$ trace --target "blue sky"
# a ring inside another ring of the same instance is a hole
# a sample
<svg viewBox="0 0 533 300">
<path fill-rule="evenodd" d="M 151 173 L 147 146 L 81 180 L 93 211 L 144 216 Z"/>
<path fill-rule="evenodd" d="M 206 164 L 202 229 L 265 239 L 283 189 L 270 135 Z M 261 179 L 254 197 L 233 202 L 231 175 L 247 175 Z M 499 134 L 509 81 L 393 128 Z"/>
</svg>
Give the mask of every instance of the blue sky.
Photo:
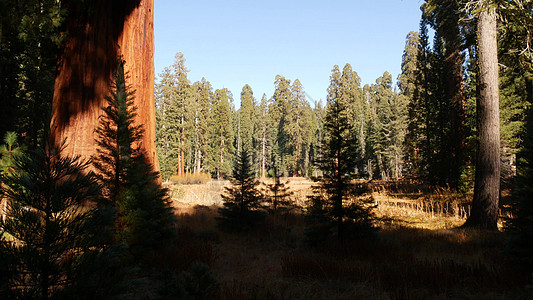
<svg viewBox="0 0 533 300">
<path fill-rule="evenodd" d="M 266 1 L 213 1 L 191 0 L 187 1 L 155 0 L 155 63 L 156 79 L 164 68 L 171 65 L 177 52 L 182 52 L 186 59 L 186 66 L 190 70 L 188 78 L 193 82 L 205 77 L 215 89 L 226 87 L 233 93 L 236 105 L 239 105 L 240 92 L 246 83 L 253 88 L 255 98 L 259 100 L 264 92 L 269 97 L 273 95 L 275 75 L 280 74 L 293 81 L 298 77 L 306 92 L 315 100 L 325 100 L 332 67 L 336 64 L 342 68 L 348 62 L 359 75 L 363 84 L 372 83 L 385 71 L 390 72 L 395 80 L 400 70 L 401 60 L 407 32 L 418 30 L 422 0 L 384 0 L 350 1 L 331 0 L 313 1 L 270 0 Z"/>
</svg>

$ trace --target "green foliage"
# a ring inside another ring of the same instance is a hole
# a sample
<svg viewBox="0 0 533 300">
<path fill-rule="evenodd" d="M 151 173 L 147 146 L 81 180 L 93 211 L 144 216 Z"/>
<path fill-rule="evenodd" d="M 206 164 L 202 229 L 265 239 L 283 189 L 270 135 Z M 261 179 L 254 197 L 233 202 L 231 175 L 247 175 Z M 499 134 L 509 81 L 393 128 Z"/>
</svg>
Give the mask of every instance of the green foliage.
<svg viewBox="0 0 533 300">
<path fill-rule="evenodd" d="M 26 132 L 22 142 L 30 148 L 35 149 L 39 146 L 44 146 L 46 139 L 46 132 L 49 126 L 51 108 L 58 57 L 64 34 L 63 22 L 67 11 L 61 1 L 47 0 L 45 1 L 19 1 L 15 2 L 3 1 L 0 4 L 2 15 L 0 22 L 0 96 L 3 108 L 0 112 L 0 135 L 2 136 L 8 131 Z"/>
<path fill-rule="evenodd" d="M 92 160 L 98 176 L 104 187 L 104 193 L 112 202 L 116 202 L 122 185 L 126 179 L 128 168 L 131 163 L 131 158 L 138 150 L 134 148 L 134 143 L 139 141 L 143 133 L 142 125 L 134 125 L 134 118 L 136 115 L 136 109 L 133 105 L 133 94 L 126 85 L 126 80 L 123 66 L 125 62 L 121 60 L 117 65 L 117 69 L 110 87 L 111 96 L 106 96 L 107 106 L 102 107 L 102 114 L 99 119 L 99 125 L 96 129 L 97 138 L 96 141 L 98 146 Z"/>
<path fill-rule="evenodd" d="M 255 100 L 252 89 L 249 85 L 245 85 L 242 90 L 241 95 L 241 106 L 239 111 L 238 144 L 238 148 L 244 148 L 251 149 L 252 145 L 253 132 L 255 119 L 254 113 L 255 111 Z"/>
<path fill-rule="evenodd" d="M 194 262 L 188 270 L 181 273 L 181 277 L 174 274 L 161 274 L 166 277 L 163 280 L 163 285 L 160 289 L 159 294 L 160 299 L 181 299 L 194 300 L 211 299 L 217 294 L 219 287 L 218 281 L 210 269 L 206 264 L 198 262 Z"/>
<path fill-rule="evenodd" d="M 232 126 L 232 115 L 231 111 L 232 101 L 232 94 L 226 89 L 216 89 L 212 104 L 213 116 L 213 123 L 215 125 L 211 132 L 211 147 L 210 154 L 211 172 L 219 179 L 227 176 L 231 173 L 232 165 L 232 160 L 235 150 L 233 143 L 234 139 L 234 132 Z"/>
<path fill-rule="evenodd" d="M 369 130 L 367 148 L 367 158 L 377 163 L 373 165 L 374 171 L 371 166 L 367 167 L 372 174 L 378 174 L 377 178 L 388 179 L 401 177 L 403 168 L 403 158 L 405 154 L 404 145 L 405 136 L 407 131 L 408 114 L 407 113 L 408 100 L 405 96 L 399 95 L 392 88 L 392 77 L 388 72 L 384 72 L 383 76 L 379 77 L 374 84 L 367 88 L 370 102 L 370 111 Z"/>
<path fill-rule="evenodd" d="M 103 114 L 100 119 L 100 125 L 96 131 L 98 135 L 98 155 L 93 158 L 93 164 L 98 172 L 100 181 L 105 188 L 104 195 L 108 201 L 110 206 L 118 209 L 115 222 L 116 241 L 124 243 L 135 257 L 142 256 L 143 251 L 155 247 L 172 236 L 174 219 L 169 206 L 166 189 L 162 188 L 158 181 L 158 175 L 148 162 L 144 154 L 137 146 L 142 136 L 142 125 L 134 125 L 135 109 L 133 105 L 132 93 L 127 90 L 123 66 L 124 62 L 119 60 L 111 88 L 111 96 L 106 98 L 109 106 L 102 108 Z"/>
<path fill-rule="evenodd" d="M 309 224 L 306 237 L 310 244 L 315 244 L 329 232 L 323 221 L 327 219 L 334 227 L 338 239 L 341 243 L 348 238 L 365 235 L 366 232 L 371 232 L 373 219 L 371 200 L 363 197 L 364 191 L 363 187 L 357 184 L 353 185 L 352 180 L 358 157 L 356 134 L 350 123 L 350 105 L 349 98 L 342 97 L 342 86 L 340 82 L 341 76 L 338 66 L 334 66 L 332 73 L 328 90 L 328 99 L 324 124 L 324 140 L 322 146 L 322 156 L 318 163 L 320 168 L 323 172 L 323 177 L 319 179 L 319 183 L 314 189 L 314 194 L 309 197 L 310 207 L 307 220 L 318 224 Z"/>
<path fill-rule="evenodd" d="M 217 219 L 219 227 L 232 231 L 242 231 L 250 229 L 258 225 L 264 218 L 264 213 L 260 210 L 263 199 L 259 189 L 259 183 L 254 177 L 250 161 L 250 157 L 247 149 L 242 149 L 237 158 L 233 171 L 233 175 L 231 179 L 231 186 L 226 188 L 226 193 L 222 195 L 224 202 L 223 207 L 219 208 L 220 217 Z"/>
<path fill-rule="evenodd" d="M 533 111 L 530 107 L 526 120 L 525 128 L 526 128 L 523 145 L 519 153 L 517 164 L 517 175 L 515 179 L 515 185 L 512 193 L 513 201 L 512 211 L 514 218 L 506 221 L 506 228 L 511 230 L 516 233 L 514 240 L 510 243 L 511 251 L 514 256 L 518 257 L 528 267 L 530 271 L 533 271 L 533 202 L 531 196 L 533 193 Z M 528 92 L 529 94 L 528 102 L 533 104 L 533 85 L 530 79 Z"/>
<path fill-rule="evenodd" d="M 1 154 L 0 163 L 0 174 L 8 174 L 14 171 L 15 164 L 15 160 L 23 155 L 23 147 L 19 147 L 17 141 L 17 134 L 14 132 L 6 132 L 4 139 L 4 144 L 0 146 L 0 156 Z"/>
<path fill-rule="evenodd" d="M 158 178 L 158 173 L 153 171 L 151 166 L 143 154 L 133 157 L 123 187 L 118 197 L 118 207 L 119 207 L 117 224 L 119 229 L 118 236 L 118 240 L 124 242 L 134 254 L 139 255 L 147 249 L 156 249 L 165 241 L 167 241 L 175 235 L 174 224 L 175 223 L 174 216 L 171 210 L 166 190 L 157 182 Z"/>
<path fill-rule="evenodd" d="M 37 298 L 48 298 L 61 289 L 72 284 L 72 273 L 78 266 L 77 261 L 92 244 L 87 223 L 95 212 L 86 205 L 97 200 L 100 188 L 92 172 L 85 173 L 89 163 L 80 162 L 78 157 L 65 157 L 61 154 L 62 148 L 52 148 L 32 151 L 25 156 L 15 158 L 15 166 L 16 172 L 2 176 L 1 194 L 8 202 L 7 218 L 1 224 L 4 231 L 11 236 L 11 241 L 2 245 L 8 254 L 8 270 L 13 272 L 8 282 L 11 289 L 24 297 Z"/>
<path fill-rule="evenodd" d="M 268 212 L 272 215 L 276 215 L 280 214 L 287 213 L 295 206 L 292 204 L 291 197 L 293 193 L 287 185 L 290 181 L 281 182 L 280 178 L 274 170 L 274 184 L 266 184 L 266 188 L 264 193 L 265 199 L 268 204 Z"/>
<path fill-rule="evenodd" d="M 305 214 L 305 219 L 306 225 L 304 235 L 304 242 L 307 246 L 316 247 L 322 244 L 326 239 L 332 235 L 332 225 L 331 221 L 327 216 L 326 202 L 327 196 L 319 185 L 313 186 L 313 194 L 309 197 Z"/>
<path fill-rule="evenodd" d="M 267 170 L 271 164 L 270 158 L 271 154 L 272 144 L 272 126 L 271 121 L 269 118 L 269 113 L 268 109 L 269 103 L 266 94 L 263 94 L 260 104 L 256 108 L 256 114 L 257 118 L 255 126 L 254 143 L 254 149 L 256 149 L 256 163 L 258 164 L 259 176 L 265 178 Z"/>
<path fill-rule="evenodd" d="M 166 179 L 173 174 L 182 175 L 185 171 L 186 154 L 191 155 L 188 136 L 192 135 L 194 116 L 197 112 L 205 113 L 205 111 L 197 111 L 193 105 L 193 90 L 187 76 L 188 70 L 185 65 L 185 59 L 182 53 L 178 52 L 175 57 L 175 61 L 172 66 L 165 68 L 161 75 L 161 80 L 160 84 L 156 85 L 156 106 L 157 110 L 156 117 L 157 124 L 156 133 L 156 138 L 158 145 L 158 153 L 161 164 L 162 176 Z M 201 132 L 201 128 L 197 127 L 199 135 Z"/>
</svg>

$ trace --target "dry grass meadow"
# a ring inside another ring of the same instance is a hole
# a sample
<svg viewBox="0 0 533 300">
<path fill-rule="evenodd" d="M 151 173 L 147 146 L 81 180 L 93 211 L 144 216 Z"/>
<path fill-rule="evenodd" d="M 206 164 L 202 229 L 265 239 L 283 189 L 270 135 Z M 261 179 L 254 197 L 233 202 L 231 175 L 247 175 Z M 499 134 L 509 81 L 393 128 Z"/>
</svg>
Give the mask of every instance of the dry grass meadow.
<svg viewBox="0 0 533 300">
<path fill-rule="evenodd" d="M 256 231 L 236 234 L 219 231 L 216 226 L 217 207 L 223 203 L 220 195 L 229 181 L 211 181 L 203 184 L 170 185 L 174 208 L 179 218 L 179 238 L 181 246 L 171 254 L 177 268 L 187 269 L 194 261 L 204 262 L 210 267 L 218 281 L 217 291 L 212 297 L 219 299 L 533 299 L 530 275 L 504 251 L 508 237 L 505 232 L 487 232 L 458 229 L 468 214 L 468 201 L 472 195 L 462 195 L 447 189 L 426 187 L 412 182 L 371 182 L 372 194 L 377 205 L 376 212 L 380 229 L 374 238 L 354 241 L 340 245 L 333 240 L 312 251 L 301 243 L 306 223 L 298 211 L 269 221 Z M 300 178 L 290 178 L 289 185 L 294 192 L 292 201 L 304 207 L 306 196 L 310 193 L 311 181 Z"/>
</svg>

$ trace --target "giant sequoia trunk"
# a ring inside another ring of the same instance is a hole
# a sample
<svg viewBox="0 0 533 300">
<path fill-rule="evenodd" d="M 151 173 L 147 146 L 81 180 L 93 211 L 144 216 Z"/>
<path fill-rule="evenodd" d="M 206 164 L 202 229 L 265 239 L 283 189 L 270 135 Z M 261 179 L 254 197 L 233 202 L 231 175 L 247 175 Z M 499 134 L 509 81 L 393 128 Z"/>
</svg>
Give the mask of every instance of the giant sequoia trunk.
<svg viewBox="0 0 533 300">
<path fill-rule="evenodd" d="M 95 153 L 95 130 L 102 107 L 105 102 L 105 96 L 109 94 L 109 83 L 119 55 L 126 61 L 125 70 L 127 74 L 127 83 L 134 92 L 134 102 L 137 109 L 136 123 L 144 126 L 145 133 L 140 145 L 157 172 L 159 168 L 155 146 L 154 68 L 153 0 L 97 0 L 88 2 L 70 1 L 69 18 L 66 25 L 69 35 L 58 65 L 58 74 L 55 82 L 53 104 L 53 114 L 51 128 L 52 138 L 56 144 L 66 141 L 65 153 L 69 155 L 81 155 L 85 160 Z"/>
<path fill-rule="evenodd" d="M 469 227 L 475 227 L 493 230 L 497 230 L 498 210 L 500 187 L 500 142 L 498 62 L 497 53 L 497 23 L 495 10 L 491 8 L 482 11 L 479 16 L 478 29 L 479 78 L 480 96 L 477 103 L 479 124 L 479 144 L 477 156 L 474 193 L 471 214 L 464 226 Z"/>
</svg>

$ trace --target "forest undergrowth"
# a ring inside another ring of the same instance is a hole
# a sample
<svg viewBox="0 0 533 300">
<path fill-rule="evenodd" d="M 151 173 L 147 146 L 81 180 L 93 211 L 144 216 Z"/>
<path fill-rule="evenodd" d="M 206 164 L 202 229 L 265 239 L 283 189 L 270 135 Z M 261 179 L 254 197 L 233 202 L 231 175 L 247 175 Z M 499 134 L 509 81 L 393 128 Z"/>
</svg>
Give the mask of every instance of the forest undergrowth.
<svg viewBox="0 0 533 300">
<path fill-rule="evenodd" d="M 376 209 L 379 230 L 373 238 L 346 241 L 341 244 L 334 237 L 314 249 L 307 248 L 302 241 L 305 229 L 305 219 L 298 210 L 287 214 L 268 218 L 266 222 L 254 231 L 231 233 L 221 231 L 216 227 L 217 207 L 180 202 L 175 198 L 176 212 L 179 217 L 179 240 L 183 247 L 175 248 L 181 253 L 174 253 L 176 268 L 188 269 L 196 260 L 208 265 L 217 281 L 212 297 L 218 299 L 529 299 L 533 290 L 528 284 L 530 275 L 521 268 L 520 264 L 505 253 L 508 233 L 458 229 L 466 217 L 460 209 L 469 196 L 456 193 L 447 189 L 418 189 L 416 185 L 393 186 L 383 182 L 375 182 L 372 187 L 374 199 L 378 205 Z M 302 182 L 294 182 L 294 186 L 307 186 Z M 302 187 L 297 195 L 304 195 Z"/>
</svg>

